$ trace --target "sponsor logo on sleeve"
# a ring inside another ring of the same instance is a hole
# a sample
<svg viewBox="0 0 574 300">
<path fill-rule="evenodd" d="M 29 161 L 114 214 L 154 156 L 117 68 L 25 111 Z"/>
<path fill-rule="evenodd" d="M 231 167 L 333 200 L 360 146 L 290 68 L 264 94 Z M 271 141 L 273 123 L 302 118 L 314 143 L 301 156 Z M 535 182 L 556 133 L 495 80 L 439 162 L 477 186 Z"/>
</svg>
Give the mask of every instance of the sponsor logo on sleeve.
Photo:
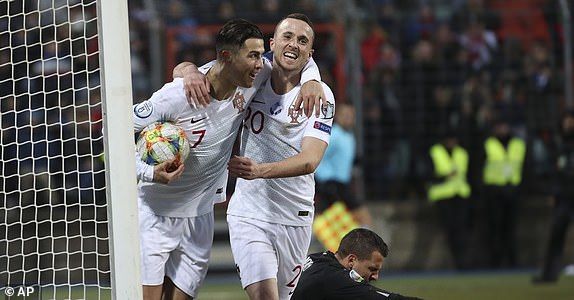
<svg viewBox="0 0 574 300">
<path fill-rule="evenodd" d="M 136 116 L 143 119 L 148 117 L 152 114 L 153 110 L 153 104 L 149 101 L 145 101 L 138 104 L 134 107 L 134 112 Z"/>
<path fill-rule="evenodd" d="M 322 104 L 321 107 L 321 116 L 319 116 L 323 119 L 331 119 L 334 117 L 335 111 L 334 104 L 328 101 L 327 102 L 327 103 Z"/>
<path fill-rule="evenodd" d="M 331 134 L 331 126 L 328 125 L 324 123 L 317 121 L 315 121 L 313 128 L 314 126 L 314 128 L 324 132 L 328 134 Z"/>
</svg>

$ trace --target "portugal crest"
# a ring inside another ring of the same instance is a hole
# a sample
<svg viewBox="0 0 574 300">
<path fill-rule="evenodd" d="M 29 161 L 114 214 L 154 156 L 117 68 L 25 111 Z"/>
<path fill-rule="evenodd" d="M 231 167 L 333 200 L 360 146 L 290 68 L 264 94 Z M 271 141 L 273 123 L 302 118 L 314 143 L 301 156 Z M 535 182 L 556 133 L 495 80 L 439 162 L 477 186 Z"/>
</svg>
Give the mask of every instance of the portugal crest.
<svg viewBox="0 0 574 300">
<path fill-rule="evenodd" d="M 233 104 L 234 108 L 238 109 L 239 114 L 245 110 L 244 106 L 245 104 L 245 100 L 243 94 L 240 93 L 240 91 L 237 91 L 234 96 L 232 102 L 233 100 Z"/>
<path fill-rule="evenodd" d="M 293 104 L 289 107 L 288 111 L 288 115 L 292 118 L 291 119 L 290 123 L 294 124 L 298 124 L 299 123 L 298 119 L 302 114 L 302 110 L 297 110 L 297 109 Z"/>
</svg>

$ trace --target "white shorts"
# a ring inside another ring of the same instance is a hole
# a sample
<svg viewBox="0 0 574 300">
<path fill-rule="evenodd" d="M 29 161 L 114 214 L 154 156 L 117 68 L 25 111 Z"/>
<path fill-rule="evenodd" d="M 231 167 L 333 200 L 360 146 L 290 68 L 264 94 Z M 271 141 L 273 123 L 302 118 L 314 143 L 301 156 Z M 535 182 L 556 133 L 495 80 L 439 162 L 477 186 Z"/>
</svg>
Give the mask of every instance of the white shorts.
<svg viewBox="0 0 574 300">
<path fill-rule="evenodd" d="M 196 217 L 182 218 L 158 216 L 154 214 L 140 210 L 139 214 L 141 253 L 142 285 L 163 285 L 164 276 L 168 276 L 178 288 L 190 296 L 196 297 L 198 289 L 201 285 L 207 273 L 209 259 L 213 241 L 214 225 L 214 217 L 212 212 Z"/>
<path fill-rule="evenodd" d="M 289 299 L 299 279 L 311 240 L 311 226 L 289 226 L 280 224 L 270 223 L 249 218 L 227 215 L 227 220 L 229 228 L 230 240 L 233 256 L 236 263 L 243 289 L 251 284 L 273 278 L 277 279 L 279 299 Z"/>
</svg>

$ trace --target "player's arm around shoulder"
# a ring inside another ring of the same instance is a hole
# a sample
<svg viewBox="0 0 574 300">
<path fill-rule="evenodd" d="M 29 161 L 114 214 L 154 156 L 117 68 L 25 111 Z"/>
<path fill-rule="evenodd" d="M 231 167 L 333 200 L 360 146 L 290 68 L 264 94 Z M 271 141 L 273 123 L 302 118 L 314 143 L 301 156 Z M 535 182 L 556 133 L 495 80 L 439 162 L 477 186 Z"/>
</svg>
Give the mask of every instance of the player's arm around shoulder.
<svg viewBox="0 0 574 300">
<path fill-rule="evenodd" d="M 319 69 L 312 56 L 304 68 L 301 73 L 301 78 L 300 82 L 302 86 L 295 103 L 295 106 L 298 110 L 302 108 L 306 116 L 310 117 L 314 111 L 315 116 L 319 116 L 321 105 L 326 103 L 326 96 L 321 78 Z"/>
<path fill-rule="evenodd" d="M 206 74 L 217 61 L 214 60 L 198 68 L 196 65 L 190 62 L 183 62 L 177 65 L 173 71 L 173 76 L 174 80 L 177 78 L 183 78 L 184 91 L 186 95 L 189 105 L 193 107 L 204 107 L 210 104 L 211 99 L 210 92 L 211 86 Z"/>
</svg>

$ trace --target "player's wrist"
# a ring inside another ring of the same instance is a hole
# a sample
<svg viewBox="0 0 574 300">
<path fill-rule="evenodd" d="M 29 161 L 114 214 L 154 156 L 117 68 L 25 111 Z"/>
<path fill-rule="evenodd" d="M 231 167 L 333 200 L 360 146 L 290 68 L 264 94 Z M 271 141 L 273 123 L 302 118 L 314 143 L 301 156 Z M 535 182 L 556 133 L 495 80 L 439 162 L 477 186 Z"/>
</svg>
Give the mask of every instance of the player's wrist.
<svg viewBox="0 0 574 300">
<path fill-rule="evenodd" d="M 257 171 L 258 177 L 262 179 L 269 179 L 272 169 L 272 165 L 268 163 L 263 163 L 258 166 Z"/>
</svg>

